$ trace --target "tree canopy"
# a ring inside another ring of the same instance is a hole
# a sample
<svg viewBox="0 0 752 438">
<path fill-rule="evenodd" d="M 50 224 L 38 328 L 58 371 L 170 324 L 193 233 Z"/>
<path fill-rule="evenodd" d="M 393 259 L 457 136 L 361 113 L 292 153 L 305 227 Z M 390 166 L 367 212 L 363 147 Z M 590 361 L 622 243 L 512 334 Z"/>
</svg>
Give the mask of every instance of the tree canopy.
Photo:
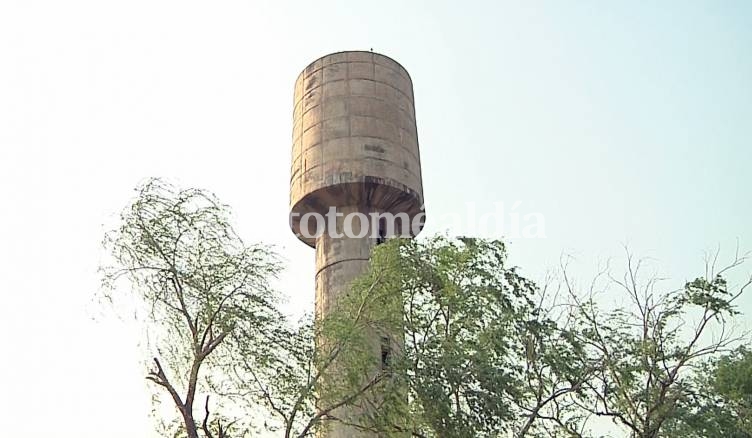
<svg viewBox="0 0 752 438">
<path fill-rule="evenodd" d="M 369 389 L 343 386 L 324 401 L 319 396 L 327 371 L 340 355 L 348 357 L 351 376 L 363 372 L 353 364 L 357 359 L 366 367 L 364 336 L 357 331 L 358 318 L 336 319 L 315 326 L 310 318 L 292 322 L 280 308 L 284 297 L 269 285 L 281 268 L 277 255 L 270 247 L 259 244 L 246 244 L 234 230 L 230 209 L 209 192 L 197 189 L 179 189 L 158 179 L 150 179 L 136 189 L 137 195 L 121 213 L 120 226 L 106 235 L 104 243 L 112 256 L 111 263 L 103 267 L 105 295 L 113 299 L 119 292 L 131 295 L 143 310 L 141 320 L 148 328 L 149 346 L 153 354 L 147 379 L 159 388 L 157 400 L 165 400 L 177 409 L 179 418 L 162 425 L 162 434 L 193 438 L 256 436 L 265 430 L 287 437 L 312 436 L 337 407 L 358 401 Z M 332 342 L 315 350 L 316 332 L 324 332 Z"/>
<path fill-rule="evenodd" d="M 630 256 L 622 273 L 605 270 L 584 290 L 572 280 L 565 264 L 559 281 L 536 284 L 508 262 L 507 249 L 503 241 L 467 238 L 392 239 L 374 248 L 369 268 L 325 319 L 290 321 L 282 310 L 283 296 L 269 285 L 282 266 L 271 247 L 244 242 L 233 229 L 230 210 L 209 192 L 195 189 L 181 190 L 154 178 L 144 183 L 120 216 L 120 226 L 106 235 L 105 244 L 113 258 L 103 269 L 107 296 L 125 292 L 140 304 L 152 354 L 146 376 L 160 399 L 174 406 L 179 415 L 164 425 L 162 434 L 190 438 L 255 437 L 264 430 L 286 438 L 311 436 L 339 418 L 338 410 L 345 406 L 357 407 L 364 415 L 352 426 L 384 436 L 419 437 L 593 436 L 592 418 L 608 418 L 629 437 L 654 438 L 666 436 L 730 436 L 742 438 L 752 436 L 752 354 L 744 346 L 750 339 L 733 331 L 731 322 L 740 315 L 734 304 L 752 280 L 729 281 L 746 259 L 740 255 L 723 269 L 710 262 L 704 274 L 671 290 L 657 277 L 645 274 L 643 262 Z M 622 298 L 611 307 L 597 297 L 606 291 Z"/>
<path fill-rule="evenodd" d="M 645 272 L 645 262 L 628 256 L 625 270 L 619 275 L 605 269 L 585 290 L 573 284 L 564 265 L 561 283 L 541 288 L 508 265 L 505 245 L 498 240 L 433 238 L 425 240 L 395 240 L 375 248 L 370 270 L 353 288 L 350 299 L 367 305 L 369 329 L 385 334 L 399 333 L 400 354 L 389 369 L 396 384 L 389 404 L 380 405 L 371 421 L 374 430 L 423 436 L 590 436 L 593 417 L 609 418 L 628 435 L 640 437 L 668 436 L 682 405 L 696 393 L 691 382 L 699 376 L 694 370 L 715 359 L 717 379 L 703 387 L 717 395 L 726 394 L 728 409 L 735 407 L 735 418 L 746 418 L 738 381 L 728 377 L 738 375 L 740 364 L 733 368 L 721 356 L 749 338 L 732 330 L 731 320 L 739 314 L 734 303 L 750 284 L 749 278 L 732 286 L 725 276 L 743 264 L 745 258 L 739 256 L 723 269 L 709 264 L 705 274 L 676 289 L 666 289 L 666 282 Z M 604 291 L 621 297 L 617 305 L 609 307 L 596 297 Z"/>
</svg>

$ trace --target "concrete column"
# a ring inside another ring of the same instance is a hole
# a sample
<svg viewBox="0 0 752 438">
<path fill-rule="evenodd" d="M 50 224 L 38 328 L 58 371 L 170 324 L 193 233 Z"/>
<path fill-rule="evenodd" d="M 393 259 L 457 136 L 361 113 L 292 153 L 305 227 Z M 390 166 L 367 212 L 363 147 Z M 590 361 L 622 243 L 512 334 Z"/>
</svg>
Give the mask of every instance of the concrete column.
<svg viewBox="0 0 752 438">
<path fill-rule="evenodd" d="M 316 241 L 316 286 L 315 305 L 317 319 L 324 317 L 330 313 L 336 304 L 350 289 L 351 282 L 367 271 L 371 251 L 376 242 L 371 233 L 368 216 L 369 210 L 362 207 L 344 207 L 336 210 L 343 215 L 332 220 L 333 230 L 327 229 Z M 320 436 L 328 438 L 349 438 L 374 436 L 340 422 L 333 421 L 324 423 Z M 331 414 L 347 423 L 357 423 L 363 408 L 356 406 L 346 406 L 338 409 Z M 336 373 L 339 365 L 335 362 L 327 374 Z M 355 237 L 349 237 L 343 234 L 349 229 Z M 375 351 L 374 353 L 374 364 L 378 363 Z M 331 237 L 338 234 L 342 237 Z"/>
<path fill-rule="evenodd" d="M 371 235 L 368 221 L 362 224 L 361 219 L 368 219 L 369 210 L 361 207 L 344 207 L 336 210 L 343 215 L 331 221 L 335 227 L 334 231 L 327 229 L 316 241 L 316 293 L 315 297 L 317 318 L 324 316 L 331 310 L 331 306 L 339 300 L 340 296 L 348 290 L 351 282 L 367 270 L 371 250 L 377 242 Z M 364 235 L 361 237 L 345 237 L 345 224 L 349 227 L 355 235 Z M 336 233 L 342 237 L 332 237 Z"/>
</svg>

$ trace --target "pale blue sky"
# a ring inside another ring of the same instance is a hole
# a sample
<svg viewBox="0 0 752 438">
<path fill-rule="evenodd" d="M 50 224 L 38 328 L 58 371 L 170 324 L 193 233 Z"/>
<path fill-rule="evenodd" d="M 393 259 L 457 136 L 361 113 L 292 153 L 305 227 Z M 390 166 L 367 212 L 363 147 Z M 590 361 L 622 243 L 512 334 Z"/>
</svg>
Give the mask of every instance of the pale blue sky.
<svg viewBox="0 0 752 438">
<path fill-rule="evenodd" d="M 472 201 L 480 213 L 493 210 L 493 203 L 521 201 L 520 213 L 539 212 L 545 216 L 547 239 L 515 239 L 511 246 L 513 261 L 536 279 L 556 263 L 562 251 L 578 256 L 578 271 L 585 279 L 600 260 L 620 254 L 624 242 L 638 255 L 653 257 L 675 286 L 702 268 L 702 251 L 720 246 L 731 253 L 738 238 L 743 248 L 752 249 L 752 178 L 752 2 L 562 2 L 411 2 L 151 1 L 105 2 L 4 1 L 0 7 L 0 190 L 3 200 L 0 221 L 1 332 L 5 340 L 0 362 L 0 407 L 7 436 L 131 437 L 148 435 L 148 399 L 134 326 L 108 320 L 92 321 L 91 297 L 97 288 L 101 236 L 142 178 L 161 175 L 183 185 L 209 188 L 233 207 L 243 236 L 276 245 L 290 265 L 280 280 L 293 312 L 311 308 L 313 293 L 313 251 L 296 240 L 287 227 L 287 215 L 293 84 L 298 72 L 314 59 L 332 51 L 372 48 L 402 63 L 413 77 L 428 221 L 427 234 L 446 229 L 445 215 L 463 213 Z M 76 425 L 60 433 L 61 423 Z M 460 225 L 450 233 L 467 233 Z M 752 296 L 743 305 L 752 311 Z"/>
</svg>

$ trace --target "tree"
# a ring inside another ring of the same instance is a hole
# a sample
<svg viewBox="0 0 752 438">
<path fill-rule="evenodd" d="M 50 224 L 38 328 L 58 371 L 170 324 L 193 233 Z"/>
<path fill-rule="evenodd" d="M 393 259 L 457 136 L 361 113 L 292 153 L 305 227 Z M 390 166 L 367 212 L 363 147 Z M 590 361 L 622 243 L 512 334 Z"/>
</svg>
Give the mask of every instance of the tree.
<svg viewBox="0 0 752 438">
<path fill-rule="evenodd" d="M 499 241 L 437 237 L 424 240 L 390 240 L 372 252 L 370 267 L 326 318 L 291 323 L 278 308 L 282 297 L 268 285 L 281 267 L 270 247 L 244 244 L 231 225 L 229 209 L 202 189 L 178 190 L 158 180 L 149 180 L 137 189 L 138 195 L 121 214 L 121 225 L 104 238 L 114 263 L 103 269 L 107 296 L 123 291 L 120 280 L 129 280 L 131 293 L 141 305 L 154 353 L 147 378 L 179 412 L 179 420 L 164 432 L 177 437 L 212 438 L 255 436 L 262 429 L 276 431 L 286 438 L 311 436 L 331 421 L 351 421 L 337 414 L 345 405 L 365 413 L 353 426 L 385 436 L 414 437 L 587 436 L 591 416 L 609 417 L 637 438 L 659 437 L 679 431 L 729 430 L 744 438 L 749 432 L 749 378 L 749 354 L 745 349 L 720 359 L 744 338 L 729 330 L 736 300 L 752 282 L 752 278 L 734 286 L 726 277 L 745 260 L 742 256 L 718 271 L 710 262 L 705 275 L 669 292 L 661 290 L 659 278 L 642 276 L 643 263 L 629 258 L 625 275 L 617 278 L 604 271 L 583 294 L 570 279 L 565 265 L 559 289 L 547 283 L 542 289 L 508 264 L 505 244 Z M 614 308 L 606 309 L 596 295 L 615 286 L 627 298 Z M 707 378 L 692 371 L 704 363 Z"/>
<path fill-rule="evenodd" d="M 693 368 L 727 351 L 746 338 L 731 331 L 730 319 L 739 313 L 733 304 L 752 282 L 750 278 L 733 288 L 725 278 L 746 259 L 737 255 L 730 266 L 717 270 L 714 261 L 709 262 L 704 276 L 688 282 L 680 289 L 669 291 L 660 290 L 660 278 L 641 274 L 645 264 L 629 256 L 626 271 L 622 277 L 613 277 L 606 271 L 594 281 L 587 293 L 580 295 L 565 274 L 565 283 L 572 301 L 571 307 L 579 342 L 586 345 L 587 354 L 600 364 L 593 379 L 584 385 L 583 397 L 577 402 L 582 409 L 594 415 L 608 417 L 627 429 L 633 437 L 650 438 L 662 436 L 665 424 L 672 422 L 683 404 L 693 396 Z M 596 300 L 598 291 L 613 286 L 622 292 L 624 303 L 611 310 L 603 310 Z"/>
<path fill-rule="evenodd" d="M 635 437 L 657 437 L 666 435 L 682 407 L 694 394 L 695 367 L 726 352 L 746 338 L 731 331 L 731 319 L 738 314 L 733 304 L 752 282 L 748 279 L 733 287 L 725 278 L 746 259 L 739 256 L 728 266 L 718 271 L 711 261 L 704 275 L 675 290 L 664 291 L 657 276 L 644 277 L 644 263 L 628 257 L 625 275 L 617 277 L 604 270 L 584 293 L 572 282 L 564 265 L 561 287 L 539 287 L 507 265 L 505 248 L 502 242 L 473 239 L 452 240 L 440 237 L 423 241 L 393 241 L 378 247 L 372 257 L 370 271 L 354 286 L 350 298 L 366 311 L 367 331 L 391 337 L 399 353 L 389 366 L 391 389 L 371 411 L 370 428 L 383 434 L 423 436 L 588 436 L 588 421 L 594 416 L 609 417 Z M 608 310 L 597 296 L 604 291 L 623 293 L 624 299 Z M 354 304 L 344 304 L 344 314 L 354 308 Z M 724 387 L 714 383 L 716 396 Z M 736 410 L 744 407 L 735 396 Z M 744 419 L 744 410 L 734 415 Z"/>
<path fill-rule="evenodd" d="M 272 355 L 269 347 L 288 336 L 276 305 L 279 298 L 269 286 L 269 280 L 280 270 L 276 257 L 268 247 L 244 244 L 230 225 L 228 209 L 209 193 L 199 190 L 178 190 L 153 178 L 137 189 L 138 195 L 122 213 L 120 227 L 106 235 L 105 245 L 113 256 L 114 264 L 104 269 L 107 294 L 113 294 L 118 279 L 125 276 L 132 285 L 131 292 L 145 305 L 155 353 L 147 379 L 163 389 L 180 413 L 183 433 L 190 438 L 228 436 L 228 430 L 233 426 L 237 435 L 249 434 L 253 426 L 218 399 L 214 421 L 210 418 L 208 394 L 218 387 L 229 393 L 237 384 L 223 364 L 223 358 L 242 348 L 246 357 L 262 362 Z M 199 394 L 206 395 L 200 407 Z"/>
<path fill-rule="evenodd" d="M 357 307 L 364 314 L 362 331 L 387 338 L 393 349 L 393 356 L 384 372 L 388 377 L 379 388 L 381 396 L 370 410 L 371 416 L 362 425 L 383 435 L 427 437 L 463 437 L 504 436 L 510 432 L 518 436 L 532 435 L 548 427 L 577 428 L 578 419 L 565 404 L 554 407 L 567 396 L 580 391 L 592 368 L 580 368 L 572 358 L 582 355 L 576 337 L 549 317 L 540 307 L 541 292 L 532 282 L 507 265 L 505 245 L 501 242 L 476 239 L 453 240 L 438 237 L 427 240 L 392 240 L 378 247 L 373 254 L 369 272 L 353 285 L 352 292 L 335 314 L 348 315 Z"/>
<path fill-rule="evenodd" d="M 153 178 L 136 189 L 137 197 L 122 211 L 120 227 L 106 234 L 104 244 L 112 256 L 112 264 L 103 268 L 105 295 L 114 300 L 123 280 L 128 280 L 130 294 L 141 304 L 153 354 L 147 379 L 156 385 L 179 412 L 180 420 L 166 425 L 163 433 L 178 436 L 214 438 L 255 436 L 263 429 L 281 432 L 286 438 L 312 435 L 336 408 L 364 397 L 370 388 L 342 388 L 327 400 L 320 400 L 319 393 L 328 371 L 340 356 L 347 356 L 352 366 L 348 371 L 352 381 L 365 371 L 353 364 L 358 360 L 366 368 L 365 338 L 357 331 L 359 318 L 314 324 L 309 317 L 292 324 L 278 308 L 283 297 L 269 286 L 281 268 L 274 252 L 267 246 L 246 244 L 234 230 L 229 209 L 212 194 L 198 189 L 181 190 Z M 315 340 L 325 335 L 334 341 L 316 351 Z"/>
<path fill-rule="evenodd" d="M 722 358 L 716 362 L 713 371 L 710 375 L 710 387 L 719 395 L 722 402 L 729 410 L 736 421 L 736 426 L 740 435 L 741 433 L 752 436 L 752 351 L 743 346 L 732 353 Z"/>
<path fill-rule="evenodd" d="M 697 437 L 718 436 L 736 438 L 752 438 L 752 352 L 744 345 L 728 354 L 708 361 L 702 365 L 699 372 L 692 380 L 692 394 L 680 402 L 676 413 L 667 423 L 667 436 Z"/>
</svg>

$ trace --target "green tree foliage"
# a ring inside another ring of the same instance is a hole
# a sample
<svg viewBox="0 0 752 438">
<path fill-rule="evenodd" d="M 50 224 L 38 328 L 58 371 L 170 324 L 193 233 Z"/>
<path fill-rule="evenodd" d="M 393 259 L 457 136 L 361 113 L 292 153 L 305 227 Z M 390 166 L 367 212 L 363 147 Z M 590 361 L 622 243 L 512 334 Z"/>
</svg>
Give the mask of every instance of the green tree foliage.
<svg viewBox="0 0 752 438">
<path fill-rule="evenodd" d="M 117 291 L 135 298 L 147 327 L 153 356 L 147 378 L 179 414 L 163 433 L 167 436 L 198 438 L 257 436 L 264 429 L 288 438 L 311 436 L 337 420 L 383 436 L 462 437 L 588 436 L 591 417 L 608 417 L 634 437 L 687 436 L 749 437 L 752 359 L 748 349 L 730 350 L 744 338 L 732 333 L 728 324 L 738 313 L 733 303 L 751 283 L 729 284 L 726 276 L 744 261 L 743 256 L 717 273 L 711 263 L 705 275 L 673 291 L 662 290 L 658 278 L 641 276 L 641 263 L 629 259 L 624 277 L 601 275 L 583 292 L 569 278 L 565 266 L 561 283 L 539 287 L 508 264 L 506 246 L 498 241 L 436 237 L 424 240 L 390 240 L 373 251 L 370 267 L 325 319 L 291 323 L 279 309 L 281 297 L 269 284 L 281 267 L 270 247 L 245 244 L 232 227 L 228 208 L 204 190 L 178 190 L 158 180 L 150 180 L 138 188 L 136 197 L 121 214 L 121 225 L 104 239 L 113 261 L 104 271 L 106 295 L 114 299 Z M 597 294 L 615 290 L 622 295 L 617 305 L 607 308 Z M 364 413 L 358 418 L 345 418 L 344 412 Z"/>
<path fill-rule="evenodd" d="M 264 361 L 273 356 L 272 345 L 288 337 L 276 306 L 278 299 L 268 282 L 280 269 L 275 255 L 269 248 L 258 245 L 246 245 L 231 227 L 228 209 L 209 193 L 198 190 L 178 190 L 158 180 L 150 180 L 137 189 L 138 195 L 122 213 L 120 227 L 106 235 L 105 245 L 113 256 L 113 265 L 104 269 L 108 295 L 117 292 L 117 280 L 125 276 L 131 283 L 130 292 L 146 309 L 154 358 L 148 379 L 163 389 L 177 408 L 183 419 L 175 435 L 200 436 L 226 436 L 230 424 L 237 435 L 250 434 L 253 428 L 225 404 L 230 400 L 216 400 L 214 419 L 210 418 L 208 394 L 219 388 L 228 393 L 238 390 L 238 381 L 226 373 L 226 360 L 240 350 L 248 360 Z"/>
<path fill-rule="evenodd" d="M 740 432 L 752 437 L 752 351 L 745 347 L 741 347 L 731 354 L 720 359 L 716 364 L 710 383 L 711 387 L 721 398 L 723 403 L 732 413 Z"/>
<path fill-rule="evenodd" d="M 593 379 L 586 384 L 580 406 L 591 414 L 610 418 L 625 428 L 631 436 L 645 438 L 675 435 L 664 435 L 678 413 L 697 393 L 693 386 L 694 369 L 739 344 L 745 338 L 734 334 L 729 323 L 738 312 L 733 304 L 751 283 L 749 279 L 732 288 L 724 277 L 733 269 L 741 265 L 745 259 L 737 257 L 728 267 L 716 272 L 713 265 L 709 265 L 705 276 L 688 282 L 678 290 L 662 291 L 660 278 L 642 275 L 643 263 L 629 257 L 625 274 L 619 278 L 604 274 L 605 282 L 595 281 L 589 292 L 581 296 L 567 279 L 566 283 L 573 303 L 576 332 L 581 343 L 586 345 L 587 354 L 600 364 Z M 596 302 L 595 295 L 600 290 L 615 290 L 624 298 L 615 309 L 605 310 Z M 709 389 L 720 390 L 720 386 L 704 386 Z"/>
<path fill-rule="evenodd" d="M 281 269 L 276 254 L 267 246 L 246 244 L 234 230 L 229 209 L 212 194 L 198 189 L 180 190 L 157 179 L 152 179 L 137 188 L 137 197 L 122 211 L 119 227 L 106 235 L 104 243 L 112 257 L 111 263 L 103 268 L 105 296 L 116 301 L 120 292 L 133 297 L 141 309 L 142 320 L 148 327 L 149 344 L 153 354 L 147 379 L 160 388 L 161 400 L 176 407 L 180 418 L 166 424 L 161 432 L 167 436 L 198 438 L 257 436 L 262 430 L 275 431 L 286 438 L 311 436 L 338 406 L 357 402 L 376 381 L 363 388 L 342 387 L 326 400 L 319 400 L 320 389 L 341 355 L 346 357 L 351 365 L 347 372 L 352 383 L 363 372 L 355 362 L 366 364 L 366 348 L 358 317 L 322 322 L 315 329 L 309 317 L 292 324 L 278 308 L 282 298 L 269 284 Z M 317 331 L 326 333 L 331 342 L 314 349 L 315 339 L 324 339 Z"/>
<path fill-rule="evenodd" d="M 356 307 L 362 309 L 363 332 L 376 333 L 393 345 L 394 357 L 380 374 L 389 376 L 379 389 L 381 397 L 365 427 L 396 436 L 477 437 L 533 434 L 551 423 L 561 422 L 564 429 L 574 424 L 576 417 L 567 417 L 568 408 L 563 399 L 579 391 L 590 369 L 577 366 L 581 348 L 574 335 L 543 313 L 537 301 L 541 294 L 535 285 L 507 264 L 505 247 L 502 242 L 471 239 L 452 240 L 438 237 L 426 241 L 392 240 L 376 249 L 372 257 L 370 271 L 354 285 L 350 297 L 341 307 L 345 315 Z"/>
<path fill-rule="evenodd" d="M 680 402 L 674 416 L 668 421 L 665 436 L 679 436 L 692 438 L 715 437 L 748 438 L 752 437 L 752 353 L 746 346 L 741 346 L 731 353 L 706 362 L 691 382 L 692 394 Z"/>
<path fill-rule="evenodd" d="M 738 344 L 745 337 L 735 335 L 728 324 L 738 313 L 733 304 L 750 284 L 748 280 L 731 287 L 725 276 L 745 261 L 741 256 L 719 272 L 709 265 L 705 276 L 686 283 L 681 289 L 665 291 L 659 278 L 644 275 L 644 264 L 629 257 L 624 275 L 616 278 L 606 271 L 592 282 L 589 290 L 582 291 L 571 282 L 565 269 L 559 289 L 539 288 L 507 264 L 505 244 L 494 240 L 434 238 L 425 241 L 395 240 L 378 247 L 372 256 L 371 270 L 354 285 L 349 299 L 341 307 L 345 315 L 357 306 L 363 314 L 361 331 L 389 338 L 398 353 L 388 368 L 388 383 L 365 426 L 383 434 L 446 437 L 519 436 L 589 436 L 588 421 L 594 417 L 610 418 L 634 437 L 673 436 L 670 425 L 693 394 L 694 369 Z M 724 388 L 741 386 L 727 377 L 707 387 L 717 396 Z M 620 298 L 615 306 L 607 309 L 597 295 L 603 291 Z M 726 402 L 727 407 L 739 405 L 740 395 Z M 736 377 L 738 369 L 723 375 Z M 747 415 L 737 407 L 737 417 Z"/>
</svg>

